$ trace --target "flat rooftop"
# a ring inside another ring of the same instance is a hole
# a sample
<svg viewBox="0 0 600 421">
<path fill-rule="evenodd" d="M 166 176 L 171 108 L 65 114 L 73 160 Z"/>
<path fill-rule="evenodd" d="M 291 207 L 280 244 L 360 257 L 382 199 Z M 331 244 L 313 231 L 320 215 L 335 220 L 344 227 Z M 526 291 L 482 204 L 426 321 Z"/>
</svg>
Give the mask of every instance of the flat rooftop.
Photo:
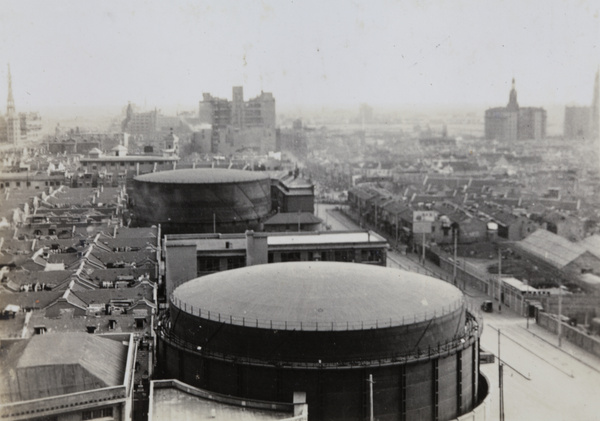
<svg viewBox="0 0 600 421">
<path fill-rule="evenodd" d="M 336 232 L 329 231 L 325 232 L 308 232 L 286 233 L 255 233 L 255 237 L 267 237 L 267 244 L 270 246 L 278 246 L 332 244 L 370 244 L 383 246 L 387 244 L 387 240 L 381 236 L 372 231 L 340 231 Z M 198 250 L 242 249 L 246 249 L 246 234 L 228 234 L 224 235 L 214 234 L 185 234 L 181 235 L 167 235 L 166 246 L 190 245 L 195 244 Z M 228 248 L 226 243 L 230 243 Z"/>
<path fill-rule="evenodd" d="M 255 407 L 254 402 L 247 399 L 239 399 L 228 396 L 224 396 L 192 387 L 175 380 L 152 382 L 149 413 L 149 421 L 162 420 L 187 420 L 210 419 L 226 421 L 249 421 L 253 420 L 260 421 L 289 419 L 293 417 L 293 404 L 277 404 L 278 410 L 265 409 L 271 406 L 272 402 L 257 402 L 259 407 Z"/>
</svg>

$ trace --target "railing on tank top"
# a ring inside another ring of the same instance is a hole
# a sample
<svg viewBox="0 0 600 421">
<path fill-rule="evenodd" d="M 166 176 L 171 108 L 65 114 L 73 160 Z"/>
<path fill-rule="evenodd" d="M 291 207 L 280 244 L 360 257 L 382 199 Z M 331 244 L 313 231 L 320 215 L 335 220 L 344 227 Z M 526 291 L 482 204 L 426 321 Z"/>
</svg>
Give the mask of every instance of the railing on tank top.
<svg viewBox="0 0 600 421">
<path fill-rule="evenodd" d="M 327 360 L 323 359 L 316 361 L 312 360 L 296 359 L 292 361 L 284 361 L 277 356 L 269 355 L 249 357 L 212 351 L 209 347 L 203 347 L 191 343 L 174 334 L 170 330 L 170 320 L 167 316 L 162 318 L 157 329 L 157 333 L 161 339 L 176 347 L 192 353 L 198 354 L 207 358 L 243 364 L 265 366 L 272 366 L 286 368 L 304 368 L 309 369 L 330 368 L 344 369 L 371 366 L 382 366 L 398 364 L 404 364 L 433 359 L 451 355 L 461 350 L 471 347 L 478 339 L 480 335 L 479 329 L 481 318 L 467 311 L 463 334 L 444 342 L 439 342 L 436 346 L 418 347 L 408 352 L 400 353 L 400 352 L 385 356 L 365 355 L 360 358 L 356 358 L 344 360 Z"/>
</svg>

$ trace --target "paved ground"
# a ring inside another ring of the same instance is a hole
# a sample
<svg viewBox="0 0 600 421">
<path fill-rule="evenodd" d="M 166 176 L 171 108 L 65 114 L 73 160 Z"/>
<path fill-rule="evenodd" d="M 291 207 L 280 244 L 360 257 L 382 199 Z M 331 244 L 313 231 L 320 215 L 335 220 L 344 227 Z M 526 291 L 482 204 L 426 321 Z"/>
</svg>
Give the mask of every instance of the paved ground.
<svg viewBox="0 0 600 421">
<path fill-rule="evenodd" d="M 556 420 L 578 420 L 585 421 L 600 420 L 600 359 L 563 340 L 559 349 L 557 337 L 536 325 L 534 320 L 530 320 L 527 329 L 527 320 L 506 309 L 501 313 L 483 313 L 481 348 L 501 357 L 504 364 L 504 408 L 505 420 L 547 421 Z M 452 279 L 452 273 L 446 273 L 429 261 L 423 266 L 418 261 L 418 256 L 412 253 L 403 254 L 391 249 L 388 254 L 388 266 L 429 274 L 448 281 Z M 488 415 L 489 420 L 499 420 L 499 375 L 498 358 L 495 363 L 481 366 L 481 371 L 490 381 L 492 402 Z M 352 230 L 361 228 L 330 205 L 318 205 L 319 216 L 328 222 L 334 230 Z M 478 313 L 481 302 L 489 298 L 477 290 L 467 289 L 466 294 L 470 307 Z"/>
</svg>

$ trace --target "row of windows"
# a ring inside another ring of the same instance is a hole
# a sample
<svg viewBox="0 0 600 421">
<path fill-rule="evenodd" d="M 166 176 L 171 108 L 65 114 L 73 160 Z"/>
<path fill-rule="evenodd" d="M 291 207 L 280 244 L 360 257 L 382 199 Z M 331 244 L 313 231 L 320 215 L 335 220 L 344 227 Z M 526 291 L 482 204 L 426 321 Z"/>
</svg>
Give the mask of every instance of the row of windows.
<svg viewBox="0 0 600 421">
<path fill-rule="evenodd" d="M 45 186 L 58 186 L 62 185 L 62 181 L 45 181 Z M 8 182 L 0 183 L 0 188 L 11 187 L 11 182 L 6 181 Z M 15 187 L 21 187 L 22 183 L 21 181 L 17 181 L 13 183 Z M 28 181 L 24 183 L 27 187 L 31 187 L 31 183 L 32 182 Z M 35 187 L 38 188 L 40 187 Z"/>
<path fill-rule="evenodd" d="M 90 420 L 102 418 L 112 418 L 113 416 L 113 408 L 111 407 L 109 408 L 97 409 L 93 410 L 85 411 L 82 412 L 82 420 Z"/>
<path fill-rule="evenodd" d="M 246 266 L 246 256 L 231 256 L 224 259 L 224 263 L 225 267 L 221 268 L 221 257 L 207 256 L 200 256 L 197 260 L 197 272 L 198 276 L 200 276 L 211 273 L 216 272 L 223 270 L 227 270 L 244 267 Z"/>
<path fill-rule="evenodd" d="M 117 167 L 117 162 L 110 162 L 112 163 L 104 162 L 99 162 L 97 163 L 92 163 L 91 165 L 94 170 L 98 168 L 98 166 L 103 167 L 107 167 L 109 166 L 113 168 Z M 144 165 L 148 166 L 152 166 L 156 163 L 158 167 L 171 164 L 171 162 L 160 161 L 160 162 L 139 162 L 140 166 Z M 118 162 L 119 166 L 124 167 L 128 165 L 132 168 L 134 168 L 138 162 Z M 89 165 L 91 164 L 86 164 Z"/>
<path fill-rule="evenodd" d="M 330 250 L 318 252 L 305 252 L 304 257 L 302 252 L 298 251 L 282 252 L 278 253 L 272 252 L 268 252 L 268 263 L 278 262 L 311 261 L 317 260 L 324 261 L 349 262 L 355 262 L 358 256 L 360 262 L 364 262 L 383 263 L 384 259 L 382 250 L 360 250 L 357 257 L 357 253 L 354 249 L 348 250 L 344 249 L 342 250 Z M 223 258 L 216 256 L 198 256 L 197 261 L 197 274 L 200 276 L 220 271 L 238 268 L 246 265 L 246 256 L 235 256 Z M 277 256 L 279 260 L 275 260 Z"/>
</svg>

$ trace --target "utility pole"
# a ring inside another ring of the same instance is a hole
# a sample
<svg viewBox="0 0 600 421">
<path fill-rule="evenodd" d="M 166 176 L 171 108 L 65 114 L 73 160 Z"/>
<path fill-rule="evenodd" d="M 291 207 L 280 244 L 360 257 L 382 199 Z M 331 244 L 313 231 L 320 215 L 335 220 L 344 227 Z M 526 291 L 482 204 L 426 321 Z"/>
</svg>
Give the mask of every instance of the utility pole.
<svg viewBox="0 0 600 421">
<path fill-rule="evenodd" d="M 558 310 L 558 346 L 561 347 L 562 343 L 562 287 L 560 283 L 559 284 L 559 289 Z"/>
<path fill-rule="evenodd" d="M 457 283 L 457 239 L 458 235 L 457 231 L 454 227 L 453 229 L 454 239 L 454 250 L 453 271 L 453 282 L 455 286 Z"/>
<path fill-rule="evenodd" d="M 526 299 L 525 301 L 526 321 L 526 326 L 528 330 L 529 328 L 529 307 L 530 309 L 529 299 Z M 529 282 L 530 281 L 526 280 L 524 282 L 527 288 L 526 287 L 526 292 L 529 296 L 530 291 L 529 286 Z"/>
<path fill-rule="evenodd" d="M 399 229 L 398 224 L 399 222 L 398 213 L 396 213 L 396 245 L 396 249 L 398 246 Z"/>
<path fill-rule="evenodd" d="M 504 421 L 504 410 L 503 389 L 503 364 L 501 360 L 500 353 L 500 345 L 501 331 L 502 330 L 498 329 L 498 353 L 499 375 L 499 420 Z"/>
<path fill-rule="evenodd" d="M 422 263 L 425 268 L 425 232 L 423 232 L 422 237 Z"/>
<path fill-rule="evenodd" d="M 502 267 L 502 259 L 501 250 L 499 246 L 498 251 L 498 290 L 499 312 L 501 312 L 502 302 L 502 277 L 501 273 Z"/>
<path fill-rule="evenodd" d="M 374 383 L 372 374 L 369 374 L 369 377 L 367 381 L 369 384 L 370 399 L 369 403 L 370 415 L 370 421 L 374 421 L 374 415 L 373 394 L 373 385 Z"/>
</svg>

